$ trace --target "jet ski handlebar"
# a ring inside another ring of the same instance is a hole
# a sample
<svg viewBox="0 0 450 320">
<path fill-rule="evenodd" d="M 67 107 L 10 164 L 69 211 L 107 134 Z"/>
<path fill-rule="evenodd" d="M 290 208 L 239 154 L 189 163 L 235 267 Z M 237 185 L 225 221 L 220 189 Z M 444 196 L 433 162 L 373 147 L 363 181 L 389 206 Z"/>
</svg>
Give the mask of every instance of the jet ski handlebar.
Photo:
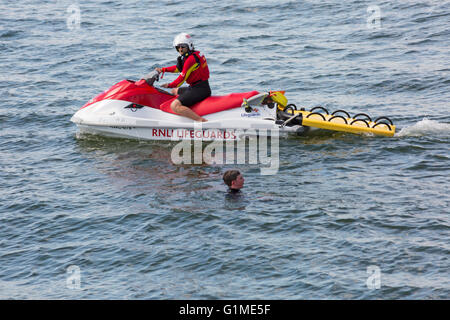
<svg viewBox="0 0 450 320">
<path fill-rule="evenodd" d="M 154 70 L 150 72 L 143 78 L 147 83 L 148 85 L 153 86 L 153 85 L 155 81 L 159 81 L 159 72 L 155 70 Z"/>
</svg>

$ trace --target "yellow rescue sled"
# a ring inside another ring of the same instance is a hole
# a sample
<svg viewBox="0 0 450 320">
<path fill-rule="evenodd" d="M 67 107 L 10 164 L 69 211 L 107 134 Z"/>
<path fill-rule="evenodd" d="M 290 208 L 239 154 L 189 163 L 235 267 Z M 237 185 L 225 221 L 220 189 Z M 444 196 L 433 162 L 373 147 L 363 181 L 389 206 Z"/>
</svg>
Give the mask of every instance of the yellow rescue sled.
<svg viewBox="0 0 450 320">
<path fill-rule="evenodd" d="M 283 91 L 275 91 L 269 93 L 268 97 L 278 105 L 278 111 L 284 115 L 284 119 L 289 122 L 294 121 L 306 127 L 312 127 L 330 130 L 354 133 L 370 133 L 390 137 L 394 136 L 396 128 L 392 121 L 387 117 L 379 117 L 374 120 L 368 115 L 364 113 L 359 113 L 353 116 L 343 110 L 337 110 L 331 113 L 326 109 L 322 107 L 315 107 L 308 111 L 302 108 L 299 111 L 294 104 L 287 104 L 287 100 Z"/>
<path fill-rule="evenodd" d="M 330 114 L 324 107 L 314 107 L 310 111 L 302 110 L 294 110 L 294 113 L 301 114 L 301 122 L 303 126 L 307 126 L 331 130 L 355 133 L 372 133 L 378 135 L 393 137 L 395 133 L 395 126 L 389 118 L 385 117 L 380 117 L 372 121 L 371 117 L 363 113 L 356 114 L 355 116 L 350 116 L 345 110 L 337 110 Z M 325 112 L 321 113 L 315 111 L 319 109 Z"/>
</svg>

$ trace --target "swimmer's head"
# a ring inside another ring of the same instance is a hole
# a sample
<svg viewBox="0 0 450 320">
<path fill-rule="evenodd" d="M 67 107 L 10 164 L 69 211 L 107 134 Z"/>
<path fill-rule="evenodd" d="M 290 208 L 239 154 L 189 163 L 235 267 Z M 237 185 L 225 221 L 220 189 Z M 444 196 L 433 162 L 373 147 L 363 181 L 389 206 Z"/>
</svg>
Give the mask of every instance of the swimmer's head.
<svg viewBox="0 0 450 320">
<path fill-rule="evenodd" d="M 228 185 L 231 189 L 238 190 L 244 187 L 244 178 L 238 170 L 229 170 L 224 173 L 223 178 L 224 181 L 226 185 Z"/>
</svg>

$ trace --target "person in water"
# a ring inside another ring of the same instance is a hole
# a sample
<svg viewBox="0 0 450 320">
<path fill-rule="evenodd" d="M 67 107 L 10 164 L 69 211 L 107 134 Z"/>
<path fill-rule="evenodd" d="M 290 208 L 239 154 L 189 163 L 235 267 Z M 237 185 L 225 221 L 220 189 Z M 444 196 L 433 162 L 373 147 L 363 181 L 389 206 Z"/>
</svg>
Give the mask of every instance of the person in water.
<svg viewBox="0 0 450 320">
<path fill-rule="evenodd" d="M 244 184 L 244 178 L 241 173 L 237 170 L 229 170 L 224 173 L 223 178 L 225 184 L 229 186 L 229 191 L 233 193 L 240 192 L 240 189 L 243 188 Z"/>
<path fill-rule="evenodd" d="M 156 68 L 155 70 L 160 73 L 168 72 L 181 74 L 172 82 L 161 85 L 164 88 L 172 88 L 172 94 L 180 96 L 171 103 L 171 110 L 176 113 L 196 121 L 206 122 L 207 120 L 197 114 L 192 110 L 189 107 L 203 100 L 211 95 L 211 90 L 209 84 L 209 70 L 205 56 L 200 54 L 200 52 L 195 50 L 193 41 L 190 35 L 185 33 L 181 33 L 176 36 L 173 42 L 173 45 L 179 54 L 176 65 L 170 67 Z M 185 82 L 189 83 L 189 87 L 179 87 Z"/>
</svg>

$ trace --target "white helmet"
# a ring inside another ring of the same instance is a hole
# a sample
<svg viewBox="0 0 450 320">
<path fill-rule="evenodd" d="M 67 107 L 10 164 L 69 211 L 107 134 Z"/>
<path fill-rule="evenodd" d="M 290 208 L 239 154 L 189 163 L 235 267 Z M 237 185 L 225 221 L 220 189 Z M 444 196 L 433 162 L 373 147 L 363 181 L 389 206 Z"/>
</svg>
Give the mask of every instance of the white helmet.
<svg viewBox="0 0 450 320">
<path fill-rule="evenodd" d="M 187 46 L 189 50 L 194 50 L 194 44 L 192 39 L 190 35 L 186 33 L 180 33 L 174 38 L 173 45 L 175 47 L 185 44 Z"/>
</svg>

